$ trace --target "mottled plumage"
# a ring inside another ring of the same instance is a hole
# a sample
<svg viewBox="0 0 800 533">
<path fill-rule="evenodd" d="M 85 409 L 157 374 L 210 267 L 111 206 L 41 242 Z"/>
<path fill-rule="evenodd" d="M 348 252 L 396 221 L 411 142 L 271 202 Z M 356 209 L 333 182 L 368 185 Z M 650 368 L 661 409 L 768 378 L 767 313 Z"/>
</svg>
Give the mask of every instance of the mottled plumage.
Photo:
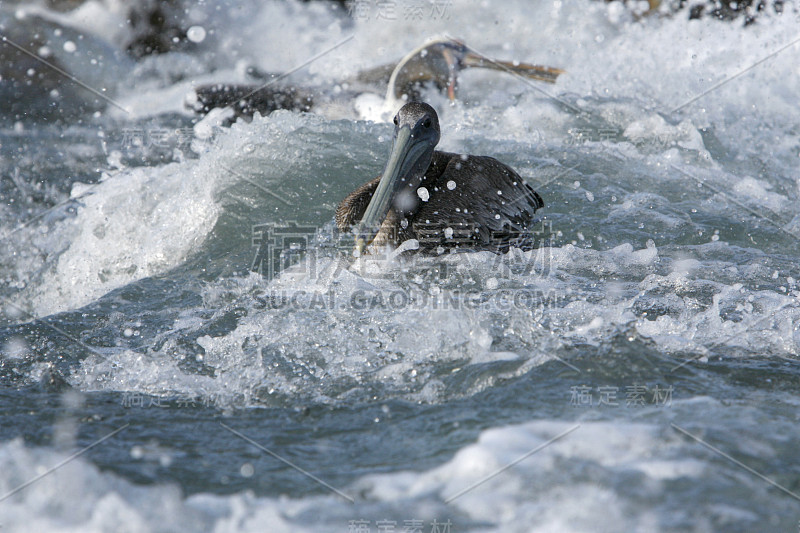
<svg viewBox="0 0 800 533">
<path fill-rule="evenodd" d="M 356 240 L 362 239 L 362 247 L 368 245 L 399 244 L 409 239 L 419 240 L 422 251 L 437 251 L 440 247 L 449 248 L 489 250 L 503 253 L 511 246 L 530 248 L 533 243 L 529 232 L 536 210 L 545 205 L 541 198 L 513 169 L 491 157 L 456 154 L 432 150 L 439 140 L 438 118 L 434 110 L 427 104 L 412 102 L 402 108 L 395 119 L 396 128 L 395 141 L 387 168 L 394 176 L 383 175 L 356 189 L 341 202 L 336 213 L 336 223 L 340 230 L 349 231 L 355 226 Z M 374 220 L 363 220 L 383 178 L 396 181 L 384 186 L 388 192 L 381 197 L 385 205 L 374 207 Z M 398 137 L 404 127 L 412 133 L 406 132 L 399 142 Z"/>
</svg>

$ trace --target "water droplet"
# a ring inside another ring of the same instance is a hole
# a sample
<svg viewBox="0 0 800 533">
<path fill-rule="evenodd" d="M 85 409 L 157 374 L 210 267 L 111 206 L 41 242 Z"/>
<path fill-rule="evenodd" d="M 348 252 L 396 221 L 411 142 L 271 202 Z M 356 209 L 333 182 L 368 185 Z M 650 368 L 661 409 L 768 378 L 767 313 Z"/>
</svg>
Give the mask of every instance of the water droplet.
<svg viewBox="0 0 800 533">
<path fill-rule="evenodd" d="M 201 26 L 191 26 L 187 31 L 187 38 L 191 41 L 196 43 L 200 43 L 205 39 L 206 35 L 206 30 Z"/>
<path fill-rule="evenodd" d="M 254 468 L 252 464 L 250 463 L 244 463 L 240 468 L 240 473 L 243 477 L 248 478 L 253 476 L 254 474 Z"/>
</svg>

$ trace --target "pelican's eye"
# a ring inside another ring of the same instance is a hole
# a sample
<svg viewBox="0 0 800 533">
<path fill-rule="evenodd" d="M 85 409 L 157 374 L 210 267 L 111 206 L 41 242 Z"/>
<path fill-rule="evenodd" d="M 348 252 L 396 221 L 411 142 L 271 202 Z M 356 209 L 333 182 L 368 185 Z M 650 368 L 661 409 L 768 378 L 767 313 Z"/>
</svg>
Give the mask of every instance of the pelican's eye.
<svg viewBox="0 0 800 533">
<path fill-rule="evenodd" d="M 396 127 L 398 124 L 398 119 L 396 115 L 393 120 L 393 122 L 395 125 Z"/>
<path fill-rule="evenodd" d="M 431 127 L 432 123 L 431 119 L 427 117 L 423 123 L 423 127 L 427 129 Z"/>
</svg>

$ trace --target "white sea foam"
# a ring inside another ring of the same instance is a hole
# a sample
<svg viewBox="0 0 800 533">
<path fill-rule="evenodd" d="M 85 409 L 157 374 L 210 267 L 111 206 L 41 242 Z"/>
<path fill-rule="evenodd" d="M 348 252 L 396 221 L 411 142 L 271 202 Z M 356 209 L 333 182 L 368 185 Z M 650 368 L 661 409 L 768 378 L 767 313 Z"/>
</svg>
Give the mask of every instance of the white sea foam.
<svg viewBox="0 0 800 533">
<path fill-rule="evenodd" d="M 116 350 L 86 358 L 70 381 L 81 390 L 139 391 L 157 395 L 198 397 L 224 405 L 279 404 L 289 398 L 335 403 L 377 386 L 387 395 L 435 404 L 481 392 L 488 384 L 480 379 L 446 387 L 436 369 L 442 365 L 460 365 L 452 372 L 459 373 L 465 366 L 516 360 L 514 367 L 497 372 L 497 376 L 514 377 L 555 358 L 560 347 L 573 342 L 601 345 L 618 334 L 639 335 L 651 340 L 666 354 L 706 350 L 705 346 L 724 346 L 752 354 L 764 351 L 792 358 L 800 339 L 792 326 L 798 318 L 793 296 L 745 288 L 740 282 L 729 285 L 686 274 L 685 265 L 670 273 L 654 273 L 658 252 L 653 244 L 638 251 L 625 244 L 604 253 L 568 246 L 500 256 L 489 253 L 459 254 L 440 260 L 426 259 L 402 260 L 365 270 L 343 258 L 310 258 L 268 283 L 257 276 L 211 284 L 205 291 L 206 305 L 220 311 L 243 306 L 248 311 L 231 332 L 221 336 L 200 335 L 196 342 L 203 348 L 202 364 L 214 370 L 213 378 L 182 373 L 172 355 L 173 342 L 163 345 L 160 352 L 146 355 Z M 172 336 L 202 332 L 203 322 L 179 320 L 172 329 Z M 564 280 L 580 280 L 589 271 L 620 280 L 577 286 Z M 441 286 L 431 286 L 421 280 L 435 268 L 448 272 Z"/>
<path fill-rule="evenodd" d="M 531 6 L 524 2 L 504 6 L 503 12 L 520 14 L 505 28 L 502 42 L 495 42 L 489 29 L 497 15 L 492 4 L 451 4 L 442 19 L 413 20 L 402 16 L 406 5 L 398 2 L 396 20 L 357 19 L 354 30 L 357 38 L 313 65 L 319 72 L 342 74 L 353 64 L 366 66 L 395 57 L 442 28 L 491 55 L 551 64 L 568 70 L 555 86 L 541 89 L 559 98 L 576 94 L 584 97 L 576 103 L 601 117 L 632 143 L 645 143 L 638 151 L 622 142 L 615 147 L 633 164 L 665 168 L 693 163 L 691 151 L 704 163 L 709 159 L 697 127 L 713 124 L 722 143 L 730 147 L 762 146 L 768 139 L 736 117 L 751 109 L 741 95 L 755 89 L 763 98 L 758 104 L 758 116 L 791 138 L 794 98 L 784 90 L 796 74 L 791 52 L 779 53 L 753 75 L 741 76 L 691 105 L 677 124 L 664 119 L 662 114 L 755 61 L 795 34 L 791 17 L 765 17 L 764 23 L 746 31 L 708 19 L 687 22 L 679 16 L 631 23 L 628 19 L 616 22 L 613 8 L 593 3 Z M 249 133 L 237 132 L 234 139 L 195 160 L 155 169 L 133 169 L 109 176 L 86 199 L 76 221 L 63 222 L 79 229 L 68 233 L 68 250 L 58 259 L 54 281 L 38 289 L 35 307 L 39 315 L 80 305 L 127 281 L 165 272 L 185 259 L 206 238 L 222 208 L 214 194 L 231 181 L 216 163 L 227 163 L 237 172 L 248 163 L 237 148 L 254 135 L 270 142 L 269 150 L 279 150 L 284 140 L 255 124 Z M 480 99 L 488 87 L 520 95 L 517 104 L 503 102 L 504 112 L 498 115 L 490 97 L 480 107 L 459 105 L 443 111 L 443 149 L 459 149 L 478 141 L 481 153 L 529 145 L 524 161 L 536 156 L 535 145 L 555 147 L 569 140 L 564 133 L 575 127 L 572 111 L 513 77 L 483 74 L 462 83 L 465 99 Z M 261 68 L 286 69 L 345 35 L 338 18 L 320 6 L 291 3 L 260 8 L 246 26 L 220 27 L 220 55 L 233 51 L 259 59 Z M 733 192 L 781 214 L 790 211 L 791 201 L 776 188 L 776 182 L 745 175 L 734 178 Z M 279 39 L 264 27 L 306 36 L 301 46 L 275 48 Z M 146 91 L 123 95 L 134 109 L 152 107 L 149 102 L 162 101 Z M 793 154 L 779 151 L 769 164 L 780 170 Z M 289 127 L 325 128 L 319 122 L 299 118 Z M 186 81 L 157 91 L 183 96 Z M 692 178 L 672 173 L 667 179 L 692 184 Z M 705 170 L 689 168 L 688 173 L 705 180 Z M 677 160 L 672 145 L 689 151 Z M 671 44 L 651 48 L 639 46 L 641 42 Z M 732 180 L 723 171 L 719 182 Z M 275 124 L 291 122 L 283 116 Z"/>
<path fill-rule="evenodd" d="M 479 294 L 491 302 L 474 308 L 445 309 L 392 304 L 392 294 L 408 294 L 408 283 L 379 282 L 346 272 L 344 281 L 319 282 L 288 272 L 258 290 L 303 292 L 307 308 L 294 311 L 291 316 L 251 307 L 249 315 L 224 337 L 203 336 L 197 341 L 207 351 L 202 362 L 218 371 L 216 381 L 172 379 L 175 363 L 156 357 L 148 362 L 132 352 L 111 353 L 109 361 L 92 355 L 72 381 L 83 389 L 140 390 L 159 394 L 215 389 L 238 398 L 257 398 L 263 391 L 328 400 L 343 391 L 327 384 L 353 375 L 358 380 L 393 383 L 400 395 L 424 394 L 427 402 L 449 397 L 425 369 L 412 376 L 414 368 L 431 362 L 484 362 L 512 358 L 492 353 L 515 353 L 524 364 L 516 372 L 543 361 L 562 343 L 580 340 L 601 344 L 610 334 L 633 327 L 669 352 L 717 342 L 754 349 L 766 342 L 777 354 L 797 353 L 797 334 L 789 326 L 797 314 L 791 304 L 796 285 L 787 282 L 785 296 L 708 278 L 719 278 L 726 269 L 742 267 L 732 260 L 702 261 L 687 276 L 659 270 L 671 257 L 662 257 L 660 232 L 683 231 L 691 214 L 672 210 L 686 186 L 698 187 L 697 179 L 734 183 L 733 192 L 781 215 L 792 210 L 774 177 L 736 177 L 713 161 L 707 169 L 708 152 L 696 129 L 695 114 L 674 124 L 635 99 L 607 101 L 586 92 L 583 103 L 626 138 L 617 143 L 591 141 L 585 145 L 565 145 L 564 132 L 576 124 L 569 110 L 512 79 L 494 82 L 521 94 L 514 113 L 497 114 L 490 102 L 480 106 L 457 105 L 444 111 L 444 148 L 477 146 L 484 154 L 508 151 L 546 198 L 564 198 L 573 189 L 580 197 L 550 209 L 596 216 L 599 202 L 609 202 L 607 188 L 625 187 L 610 201 L 606 222 L 613 232 L 638 221 L 649 242 L 604 245 L 602 232 L 588 233 L 592 248 L 578 246 L 586 231 L 575 234 L 575 244 L 559 243 L 561 230 L 555 220 L 555 245 L 499 261 L 493 254 L 468 254 L 442 260 L 454 270 L 454 282 L 466 281 L 482 288 L 482 279 L 498 278 L 505 288 L 537 288 L 532 301 L 498 307 L 491 291 Z M 64 220 L 47 236 L 64 247 L 45 275 L 26 290 L 26 301 L 39 315 L 85 306 L 109 291 L 144 277 L 161 275 L 203 252 L 220 217 L 226 215 L 231 195 L 252 204 L 253 190 L 260 200 L 290 199 L 262 220 L 290 221 L 298 215 L 294 205 L 314 205 L 316 221 L 330 219 L 334 205 L 354 184 L 371 178 L 371 172 L 355 168 L 366 164 L 379 170 L 385 146 L 360 147 L 390 129 L 285 112 L 237 125 L 216 138 L 200 135 L 193 145 L 201 158 L 154 168 L 121 169 L 87 190 L 76 184 L 73 194 L 82 196 L 77 218 Z M 554 50 L 551 62 L 570 71 L 552 90 L 559 93 L 578 90 L 587 72 L 598 72 L 588 59 L 589 52 L 579 47 L 567 65 Z M 674 33 L 686 22 L 668 21 L 627 26 L 618 38 L 623 44 L 646 30 L 657 35 Z M 651 82 L 636 73 L 629 57 L 614 90 L 631 98 Z M 579 159 L 580 176 L 572 177 L 566 163 L 536 157 L 562 147 Z M 311 308 L 311 293 L 333 291 L 338 308 L 329 313 Z M 725 214 L 728 207 L 699 199 L 684 209 L 694 207 Z M 670 84 L 653 88 L 650 96 L 663 101 L 676 96 Z M 729 102 L 723 89 L 712 98 L 717 118 L 732 112 L 716 101 Z M 690 293 L 714 286 L 716 296 L 708 303 Z M 528 59 L 538 36 L 513 48 Z M 648 59 L 635 64 L 638 73 L 652 67 L 654 77 L 665 75 Z M 637 318 L 634 309 L 669 309 L 668 313 Z M 526 124 L 543 123 L 543 135 L 532 140 Z M 657 292 L 665 286 L 690 291 L 679 298 Z M 623 279 L 595 282 L 593 291 L 580 286 L 597 276 Z M 776 119 L 786 109 L 774 100 L 767 112 Z M 786 33 L 782 19 L 770 20 L 777 36 Z M 487 324 L 502 323 L 505 334 L 490 333 Z M 689 170 L 689 175 L 667 170 L 676 162 Z M 555 19 L 560 25 L 579 17 L 575 12 Z M 607 23 L 582 19 L 579 25 L 607 27 Z M 440 297 L 447 301 L 456 293 L 445 285 Z M 275 372 L 268 367 L 286 361 L 288 371 Z M 525 264 L 535 267 L 521 275 L 514 269 Z M 690 69 L 691 60 L 669 67 Z M 430 338 L 421 344 L 418 335 L 428 330 Z M 472 95 L 487 79 L 477 78 Z M 725 250 L 725 233 L 715 250 Z M 453 5 L 454 16 L 468 16 Z M 363 297 L 353 309 L 353 294 Z M 737 313 L 736 321 L 728 318 L 731 308 Z M 307 178 L 328 173 L 322 181 Z M 128 372 L 125 367 L 141 369 L 140 374 Z M 317 390 L 306 383 L 319 380 Z"/>
<path fill-rule="evenodd" d="M 266 522 L 272 531 L 346 531 L 351 521 L 361 520 L 375 526 L 376 520 L 420 520 L 429 528 L 433 522 L 451 523 L 451 530 L 479 529 L 497 531 L 570 531 L 671 530 L 668 524 L 692 525 L 696 531 L 713 531 L 718 524 L 734 521 L 755 527 L 763 517 L 751 512 L 713 503 L 717 498 L 699 502 L 689 489 L 681 496 L 669 491 L 702 479 L 713 484 L 720 498 L 735 498 L 744 483 L 751 489 L 761 480 L 739 476 L 736 465 L 725 463 L 709 463 L 705 455 L 692 452 L 693 445 L 676 430 L 646 423 L 564 422 L 542 420 L 483 431 L 476 442 L 462 447 L 442 465 L 425 470 L 366 475 L 337 490 L 356 502 L 320 488 L 321 494 L 298 499 L 258 497 L 246 492 L 229 495 L 196 494 L 186 497 L 170 485 L 137 486 L 78 457 L 1 502 L 4 530 L 91 531 L 122 530 L 141 531 L 262 531 Z M 18 439 L 0 445 L 0 492 L 5 494 L 67 458 L 67 453 L 26 447 Z M 703 398 L 700 404 L 684 408 L 718 409 L 716 402 Z M 762 502 L 767 496 L 757 489 L 755 498 Z M 763 458 L 776 451 L 762 450 Z M 675 506 L 676 496 L 684 505 Z"/>
<path fill-rule="evenodd" d="M 140 168 L 120 171 L 107 176 L 103 181 L 81 197 L 82 206 L 78 218 L 64 222 L 72 236 L 69 246 L 60 256 L 48 276 L 36 290 L 33 302 L 39 314 L 46 314 L 83 305 L 111 290 L 136 279 L 164 272 L 187 258 L 194 248 L 198 247 L 213 226 L 219 211 L 213 197 L 215 178 L 222 181 L 227 174 L 223 168 L 215 165 L 216 160 L 167 165 L 161 168 Z"/>
<path fill-rule="evenodd" d="M 791 258 L 764 250 L 798 226 L 797 45 L 745 70 L 796 38 L 796 14 L 764 14 L 748 28 L 704 18 L 687 22 L 685 14 L 634 19 L 618 2 L 519 2 L 450 2 L 443 18 L 357 19 L 351 26 L 318 3 L 270 3 L 226 13 L 207 34 L 209 66 L 172 53 L 138 67 L 138 85 L 121 78 L 121 101 L 139 118 L 182 109 L 184 95 L 195 82 L 244 80 L 244 64 L 285 72 L 355 33 L 355 37 L 297 74 L 322 82 L 396 59 L 429 37 L 448 33 L 492 57 L 546 64 L 567 69 L 553 87 L 491 73 L 465 72 L 458 103 L 440 107 L 444 149 L 494 155 L 511 164 L 543 194 L 550 214 L 552 245 L 499 257 L 487 252 L 410 260 L 395 256 L 387 265 L 352 270 L 350 258 L 311 258 L 271 280 L 238 274 L 202 285 L 203 310 L 220 317 L 233 309 L 245 311 L 228 332 L 208 332 L 207 319 L 185 309 L 145 352 L 119 347 L 93 349 L 67 379 L 79 391 L 128 391 L 217 401 L 220 407 L 297 404 L 299 400 L 335 404 L 379 396 L 432 404 L 466 398 L 550 361 L 564 346 L 604 346 L 617 336 L 640 337 L 661 354 L 796 359 L 800 346 L 797 276 L 787 272 Z M 329 494 L 266 498 L 248 493 L 186 496 L 170 485 L 137 486 L 78 458 L 0 503 L 1 531 L 211 530 L 346 531 L 350 520 L 410 519 L 454 521 L 454 530 L 569 531 L 769 529 L 761 510 L 783 505 L 779 492 L 664 424 L 700 414 L 697 435 L 713 420 L 712 441 L 727 427 L 741 444 L 734 455 L 750 464 L 768 464 L 786 442 L 785 423 L 755 405 L 748 388 L 748 403 L 731 407 L 697 394 L 659 417 L 651 407 L 636 412 L 637 421 L 583 421 L 574 432 L 542 448 L 574 424 L 548 419 L 486 430 L 436 467 L 360 477 L 342 490 L 357 497 L 356 506 Z M 198 131 L 193 146 L 199 157 L 157 167 L 116 169 L 95 187 L 73 186 L 80 201 L 75 218 L 45 218 L 17 232 L 35 251 L 2 259 L 22 290 L 16 301 L 39 316 L 80 307 L 144 277 L 164 275 L 221 242 L 239 242 L 239 256 L 251 251 L 252 224 L 304 220 L 322 227 L 344 194 L 380 171 L 391 127 L 281 112 L 226 131 Z M 0 497 L 67 458 L 67 452 L 35 448 L 16 440 L 0 444 Z M 118 22 L 120 3 L 88 2 L 83 11 L 98 20 Z M 33 348 L 15 336 L 0 349 L 15 363 Z M 379 99 L 361 97 L 360 117 L 387 119 Z M 443 502 L 524 456 L 521 461 L 447 504 Z M 86 25 L 116 44 L 127 37 L 111 27 L 96 28 Z M 493 364 L 491 379 L 460 377 Z M 197 353 L 180 352 L 182 336 L 197 341 Z M 797 402 L 771 390 L 765 404 Z M 173 69 L 191 77 L 175 82 L 166 74 Z M 44 364 L 32 368 L 33 378 L 43 374 Z M 427 299 L 415 308 L 409 295 Z M 796 502 L 786 497 L 786 517 Z M 69 60 L 82 59 L 79 45 Z"/>
</svg>

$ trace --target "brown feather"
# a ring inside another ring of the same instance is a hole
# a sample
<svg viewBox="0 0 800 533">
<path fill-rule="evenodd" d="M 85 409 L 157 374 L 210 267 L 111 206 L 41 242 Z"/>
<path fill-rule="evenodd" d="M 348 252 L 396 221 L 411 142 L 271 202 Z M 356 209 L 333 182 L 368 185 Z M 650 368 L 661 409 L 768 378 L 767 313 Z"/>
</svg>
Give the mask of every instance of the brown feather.
<svg viewBox="0 0 800 533">
<path fill-rule="evenodd" d="M 422 251 L 431 251 L 439 247 L 507 251 L 511 245 L 529 249 L 532 245 L 528 230 L 536 210 L 544 206 L 542 199 L 514 170 L 494 158 L 483 156 L 462 156 L 458 154 L 436 151 L 420 185 L 428 190 L 429 198 L 427 202 L 419 201 L 414 211 L 407 215 L 407 222 L 404 228 L 393 209 L 389 212 L 373 245 L 398 244 L 408 239 L 419 239 Z M 336 224 L 342 232 L 348 231 L 361 220 L 380 180 L 379 176 L 347 195 L 336 210 Z M 454 231 L 456 238 L 447 237 L 445 231 L 448 227 Z M 447 184 L 452 181 L 456 186 L 451 190 Z"/>
</svg>

